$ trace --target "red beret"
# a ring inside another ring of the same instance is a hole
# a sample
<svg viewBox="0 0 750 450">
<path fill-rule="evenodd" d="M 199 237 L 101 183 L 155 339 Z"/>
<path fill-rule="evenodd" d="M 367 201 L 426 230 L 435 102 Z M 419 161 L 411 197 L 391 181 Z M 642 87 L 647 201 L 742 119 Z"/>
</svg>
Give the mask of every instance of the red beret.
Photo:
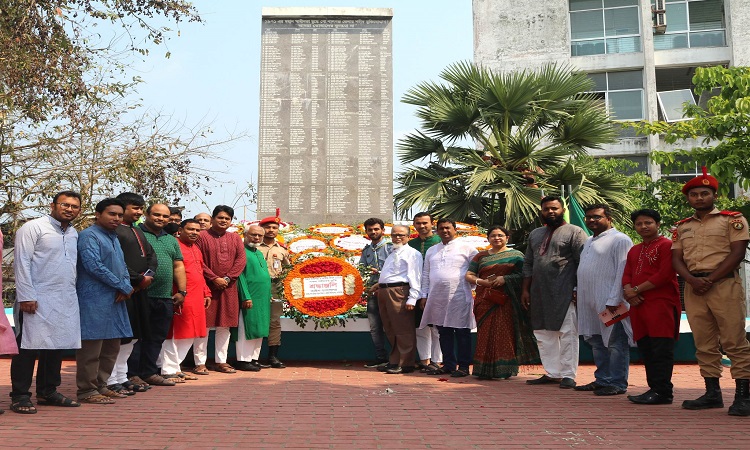
<svg viewBox="0 0 750 450">
<path fill-rule="evenodd" d="M 686 183 L 685 184 L 682 189 L 683 194 L 687 194 L 690 189 L 700 187 L 705 187 L 713 189 L 715 192 L 718 191 L 718 180 L 714 177 L 707 174 L 707 170 L 705 166 L 702 169 L 702 175 L 696 177 Z"/>
<path fill-rule="evenodd" d="M 260 226 L 273 223 L 278 224 L 281 222 L 280 218 L 276 216 L 270 216 L 261 220 L 259 223 Z"/>
</svg>

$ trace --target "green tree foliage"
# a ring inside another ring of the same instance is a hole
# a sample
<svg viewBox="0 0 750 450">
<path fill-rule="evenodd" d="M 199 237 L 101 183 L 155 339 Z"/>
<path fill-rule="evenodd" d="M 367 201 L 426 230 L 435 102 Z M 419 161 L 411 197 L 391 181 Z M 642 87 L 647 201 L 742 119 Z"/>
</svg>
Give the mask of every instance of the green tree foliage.
<svg viewBox="0 0 750 450">
<path fill-rule="evenodd" d="M 96 97 L 98 93 L 91 85 L 86 73 L 101 59 L 117 58 L 122 52 L 148 53 L 147 43 L 161 44 L 171 29 L 157 24 L 161 18 L 175 22 L 201 20 L 193 6 L 189 2 L 181 0 L 4 0 L 0 4 L 0 120 L 11 113 L 37 121 L 46 120 L 52 112 L 74 115 L 82 97 Z M 111 24 L 124 30 L 127 37 L 125 45 L 115 49 L 114 44 L 95 31 L 99 24 Z"/>
<path fill-rule="evenodd" d="M 586 92 L 592 89 L 592 83 L 585 74 L 576 74 L 565 68 L 549 65 L 536 72 L 495 73 L 467 62 L 460 62 L 447 67 L 441 74 L 442 83 L 424 82 L 408 91 L 402 101 L 417 106 L 416 116 L 421 120 L 421 129 L 404 137 L 397 145 L 398 158 L 408 167 L 395 178 L 401 189 L 395 196 L 396 209 L 404 216 L 413 208 L 432 211 L 439 217 L 478 221 L 481 225 L 500 223 L 514 229 L 528 228 L 538 217 L 539 203 L 543 195 L 559 195 L 561 186 L 570 186 L 579 204 L 608 203 L 618 212 L 631 210 L 623 174 L 608 169 L 587 156 L 587 149 L 596 149 L 613 140 L 615 133 L 601 101 Z"/>
<path fill-rule="evenodd" d="M 672 152 L 662 151 L 652 152 L 651 157 L 653 161 L 664 165 L 667 170 L 690 165 L 689 170 L 693 170 L 694 161 L 706 164 L 710 173 L 720 181 L 720 193 L 727 194 L 730 186 L 737 182 L 745 189 L 750 188 L 750 96 L 750 67 L 729 67 L 716 66 L 707 68 L 697 68 L 693 80 L 695 87 L 694 92 L 699 95 L 711 92 L 718 94 L 709 99 L 705 108 L 694 105 L 685 105 L 685 116 L 693 120 L 670 123 L 660 121 L 652 122 L 641 122 L 632 125 L 642 134 L 661 134 L 667 143 L 682 146 L 679 150 Z"/>
</svg>

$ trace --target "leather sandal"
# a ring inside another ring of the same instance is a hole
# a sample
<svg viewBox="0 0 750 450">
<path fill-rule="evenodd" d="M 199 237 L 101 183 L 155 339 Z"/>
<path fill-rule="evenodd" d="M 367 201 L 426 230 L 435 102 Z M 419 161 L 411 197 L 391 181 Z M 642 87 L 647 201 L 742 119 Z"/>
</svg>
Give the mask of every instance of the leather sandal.
<svg viewBox="0 0 750 450">
<path fill-rule="evenodd" d="M 95 394 L 88 397 L 80 399 L 80 403 L 95 404 L 112 404 L 117 403 L 113 399 L 101 394 Z"/>
<path fill-rule="evenodd" d="M 51 394 L 45 396 L 37 395 L 37 403 L 40 405 L 54 406 L 65 407 L 79 407 L 80 403 L 72 399 L 71 399 L 56 391 Z"/>
<path fill-rule="evenodd" d="M 199 375 L 209 375 L 209 372 L 205 365 L 197 365 L 192 371 L 194 374 Z"/>
<path fill-rule="evenodd" d="M 236 373 L 236 371 L 233 367 L 226 363 L 219 363 L 215 365 L 214 370 L 218 372 L 230 374 L 228 373 Z"/>
<path fill-rule="evenodd" d="M 168 380 L 157 374 L 154 374 L 148 377 L 144 380 L 151 385 L 156 386 L 175 386 L 175 382 Z"/>
</svg>

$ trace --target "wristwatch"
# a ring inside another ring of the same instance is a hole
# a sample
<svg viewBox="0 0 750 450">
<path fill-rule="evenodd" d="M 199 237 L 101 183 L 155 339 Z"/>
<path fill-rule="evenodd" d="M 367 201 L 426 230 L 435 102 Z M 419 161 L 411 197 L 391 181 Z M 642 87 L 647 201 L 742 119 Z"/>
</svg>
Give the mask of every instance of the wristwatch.
<svg viewBox="0 0 750 450">
<path fill-rule="evenodd" d="M 181 290 L 176 292 L 180 294 L 184 297 L 188 296 L 187 295 L 187 291 Z"/>
<path fill-rule="evenodd" d="M 638 293 L 639 289 L 638 290 L 638 286 L 635 286 L 631 289 L 636 293 Z"/>
</svg>

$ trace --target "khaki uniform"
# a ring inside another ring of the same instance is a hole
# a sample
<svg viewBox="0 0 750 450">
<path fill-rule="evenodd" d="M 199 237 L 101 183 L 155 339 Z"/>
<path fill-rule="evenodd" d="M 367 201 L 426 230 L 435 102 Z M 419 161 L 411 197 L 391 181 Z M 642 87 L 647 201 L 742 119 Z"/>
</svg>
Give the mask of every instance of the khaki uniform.
<svg viewBox="0 0 750 450">
<path fill-rule="evenodd" d="M 702 376 L 708 378 L 719 378 L 722 372 L 720 345 L 732 361 L 731 374 L 734 379 L 750 379 L 750 344 L 746 338 L 745 325 L 746 310 L 743 291 L 739 275 L 735 269 L 729 277 L 715 281 L 712 288 L 703 295 L 696 295 L 689 284 L 685 284 L 685 308 L 693 334 L 696 348 L 696 356 Z M 692 275 L 706 276 L 716 269 L 719 265 L 730 254 L 730 243 L 749 240 L 747 220 L 739 213 L 727 213 L 714 209 L 701 221 L 696 215 L 679 222 L 674 234 L 672 250 L 683 250 L 683 259 Z"/>
<path fill-rule="evenodd" d="M 268 245 L 262 242 L 258 245 L 258 249 L 263 255 L 267 264 L 269 274 L 272 280 L 272 296 L 269 333 L 268 338 L 268 346 L 277 346 L 281 345 L 281 329 L 280 318 L 283 313 L 283 284 L 279 279 L 285 268 L 291 265 L 288 250 L 278 242 Z"/>
</svg>

